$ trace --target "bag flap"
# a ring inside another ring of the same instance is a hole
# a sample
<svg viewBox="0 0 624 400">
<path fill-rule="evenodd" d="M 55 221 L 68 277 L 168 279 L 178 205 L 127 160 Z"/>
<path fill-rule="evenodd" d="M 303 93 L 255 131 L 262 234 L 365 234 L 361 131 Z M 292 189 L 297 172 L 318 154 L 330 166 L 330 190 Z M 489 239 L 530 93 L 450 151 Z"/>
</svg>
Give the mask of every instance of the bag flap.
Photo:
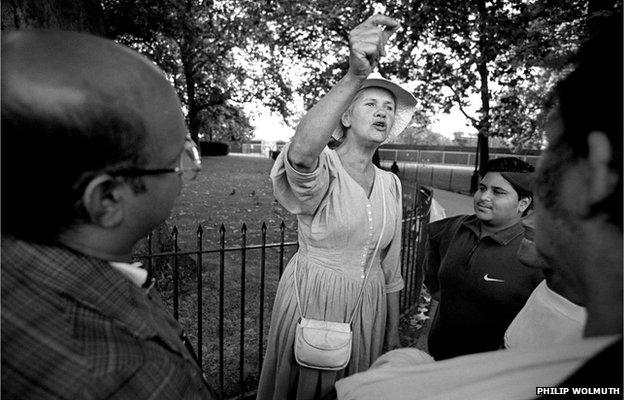
<svg viewBox="0 0 624 400">
<path fill-rule="evenodd" d="M 300 326 L 304 328 L 323 329 L 338 332 L 350 333 L 351 331 L 350 325 L 347 323 L 339 322 L 335 322 L 325 321 L 313 319 L 301 318 Z"/>
</svg>

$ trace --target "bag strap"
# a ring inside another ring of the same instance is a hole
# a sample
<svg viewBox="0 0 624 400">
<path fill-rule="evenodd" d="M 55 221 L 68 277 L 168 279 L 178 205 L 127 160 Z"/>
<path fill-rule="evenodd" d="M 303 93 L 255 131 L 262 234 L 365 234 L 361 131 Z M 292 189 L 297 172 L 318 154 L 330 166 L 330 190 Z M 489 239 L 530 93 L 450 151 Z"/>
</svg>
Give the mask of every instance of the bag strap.
<svg viewBox="0 0 624 400">
<path fill-rule="evenodd" d="M 383 182 L 381 177 L 379 177 L 379 181 L 382 193 L 382 207 L 383 211 L 382 228 L 368 267 L 366 271 L 364 281 L 360 290 L 356 304 L 348 323 L 351 324 L 360 305 L 361 304 L 363 292 L 368 278 L 369 273 L 380 245 L 385 228 L 386 222 L 386 199 Z M 295 261 L 294 280 L 295 295 L 296 295 L 298 311 L 303 319 L 304 317 L 300 302 L 298 287 L 297 271 L 298 269 L 298 252 L 297 252 Z"/>
</svg>

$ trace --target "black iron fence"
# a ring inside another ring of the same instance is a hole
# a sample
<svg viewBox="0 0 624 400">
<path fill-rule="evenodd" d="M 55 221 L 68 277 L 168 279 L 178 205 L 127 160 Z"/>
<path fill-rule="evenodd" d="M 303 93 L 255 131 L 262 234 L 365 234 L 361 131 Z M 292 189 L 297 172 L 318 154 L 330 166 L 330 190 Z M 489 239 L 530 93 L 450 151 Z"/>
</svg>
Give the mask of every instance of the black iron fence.
<svg viewBox="0 0 624 400">
<path fill-rule="evenodd" d="M 157 280 L 157 287 L 175 317 L 181 323 L 194 345 L 200 365 L 205 373 L 214 379 L 212 385 L 219 390 L 220 398 L 246 398 L 254 395 L 263 360 L 266 334 L 269 326 L 270 313 L 278 282 L 287 261 L 294 253 L 298 245 L 297 241 L 287 241 L 285 237 L 294 237 L 293 232 L 288 232 L 283 221 L 278 228 L 278 241 L 267 244 L 267 225 L 263 222 L 257 244 L 247 244 L 250 234 L 245 223 L 240 231 L 239 246 L 226 246 L 227 231 L 223 223 L 218 233 L 218 244 L 216 248 L 204 249 L 205 235 L 201 225 L 197 226 L 195 248 L 191 250 L 180 249 L 178 241 L 178 228 L 174 226 L 171 232 L 172 251 L 153 252 L 152 246 L 153 235 L 149 236 L 144 251 L 135 255 L 137 259 L 141 259 Z M 401 258 L 401 269 L 406 288 L 400 293 L 400 310 L 403 315 L 418 304 L 422 282 L 422 265 L 424 261 L 425 223 L 428 219 L 432 192 L 415 184 L 404 184 L 404 203 Z"/>
</svg>

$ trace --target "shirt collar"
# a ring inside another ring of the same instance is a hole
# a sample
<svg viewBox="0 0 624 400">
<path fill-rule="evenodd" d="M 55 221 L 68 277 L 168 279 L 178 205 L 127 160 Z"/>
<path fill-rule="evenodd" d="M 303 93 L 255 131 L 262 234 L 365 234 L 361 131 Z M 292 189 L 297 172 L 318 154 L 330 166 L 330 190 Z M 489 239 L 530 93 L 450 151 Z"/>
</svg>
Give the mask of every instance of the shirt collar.
<svg viewBox="0 0 624 400">
<path fill-rule="evenodd" d="M 142 268 L 142 264 L 139 262 L 128 263 L 122 262 L 112 262 L 112 261 L 108 263 L 115 269 L 121 273 L 133 282 L 136 286 L 143 287 L 147 286 L 149 278 L 147 269 Z"/>
<path fill-rule="evenodd" d="M 485 235 L 484 237 L 489 237 L 497 243 L 504 246 L 520 235 L 524 234 L 524 229 L 521 222 L 519 222 L 509 227 L 499 231 Z M 475 215 L 471 215 L 463 221 L 462 225 L 466 227 L 470 230 L 479 238 L 481 230 L 481 223 Z"/>
</svg>

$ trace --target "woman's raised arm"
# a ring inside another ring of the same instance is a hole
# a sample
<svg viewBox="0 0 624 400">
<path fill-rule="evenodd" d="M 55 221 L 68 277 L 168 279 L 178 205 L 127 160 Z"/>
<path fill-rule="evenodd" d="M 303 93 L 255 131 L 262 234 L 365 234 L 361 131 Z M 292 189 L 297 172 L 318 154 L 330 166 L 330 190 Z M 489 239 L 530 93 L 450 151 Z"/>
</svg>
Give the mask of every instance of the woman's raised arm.
<svg viewBox="0 0 624 400">
<path fill-rule="evenodd" d="M 310 172 L 316 169 L 319 155 L 328 142 L 333 131 L 338 125 L 342 115 L 349 105 L 362 83 L 374 69 L 380 57 L 385 55 L 384 47 L 389 37 L 395 32 L 399 25 L 397 21 L 389 17 L 380 15 L 373 15 L 350 32 L 349 39 L 350 54 L 349 59 L 349 69 L 347 73 L 324 97 L 309 110 L 299 123 L 288 152 L 288 158 L 292 166 L 300 172 Z"/>
</svg>

